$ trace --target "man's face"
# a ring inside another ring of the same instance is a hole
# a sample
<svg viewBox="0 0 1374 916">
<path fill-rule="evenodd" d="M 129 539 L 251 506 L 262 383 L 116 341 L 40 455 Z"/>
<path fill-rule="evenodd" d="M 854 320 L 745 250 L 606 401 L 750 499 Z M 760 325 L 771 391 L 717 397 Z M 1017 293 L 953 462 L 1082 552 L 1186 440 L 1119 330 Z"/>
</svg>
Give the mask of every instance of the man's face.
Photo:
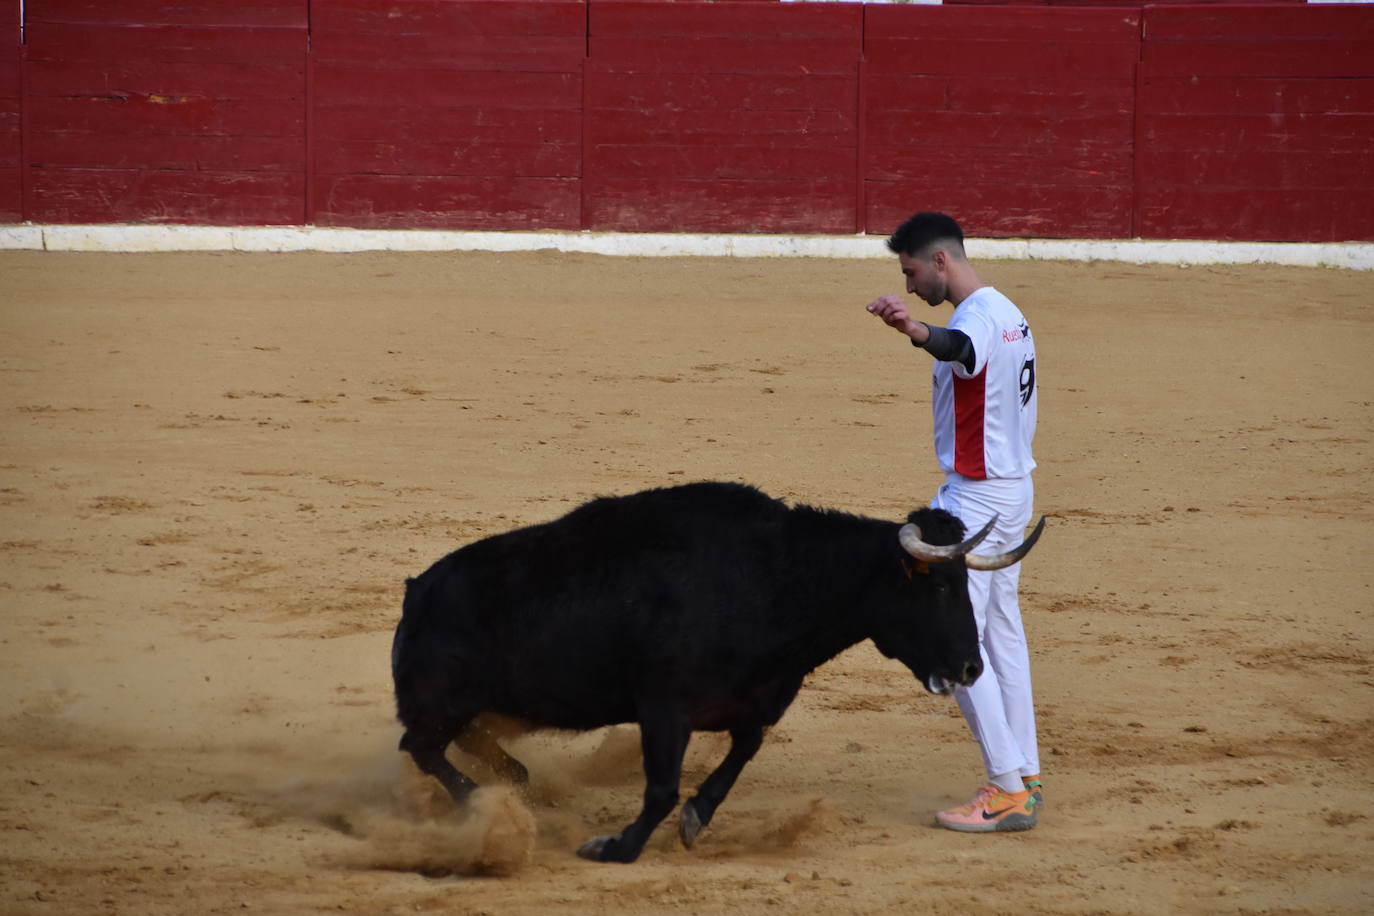
<svg viewBox="0 0 1374 916">
<path fill-rule="evenodd" d="M 899 262 L 903 273 L 906 278 L 906 291 L 910 294 L 915 294 L 932 306 L 938 306 L 948 298 L 948 284 L 944 269 L 945 263 L 944 252 L 937 249 L 930 256 L 923 258 L 899 254 Z"/>
</svg>

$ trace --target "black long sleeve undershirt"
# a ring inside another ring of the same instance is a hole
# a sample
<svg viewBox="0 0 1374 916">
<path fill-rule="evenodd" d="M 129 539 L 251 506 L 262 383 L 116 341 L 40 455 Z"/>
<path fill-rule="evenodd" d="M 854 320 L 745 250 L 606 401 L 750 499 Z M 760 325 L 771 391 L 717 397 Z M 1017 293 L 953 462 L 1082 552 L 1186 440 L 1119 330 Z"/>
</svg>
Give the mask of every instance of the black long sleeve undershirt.
<svg viewBox="0 0 1374 916">
<path fill-rule="evenodd" d="M 957 362 L 963 365 L 967 371 L 972 372 L 975 361 L 975 355 L 971 340 L 964 332 L 943 327 L 926 325 L 930 335 L 928 340 L 923 344 L 912 341 L 913 346 L 924 349 L 939 361 Z"/>
</svg>

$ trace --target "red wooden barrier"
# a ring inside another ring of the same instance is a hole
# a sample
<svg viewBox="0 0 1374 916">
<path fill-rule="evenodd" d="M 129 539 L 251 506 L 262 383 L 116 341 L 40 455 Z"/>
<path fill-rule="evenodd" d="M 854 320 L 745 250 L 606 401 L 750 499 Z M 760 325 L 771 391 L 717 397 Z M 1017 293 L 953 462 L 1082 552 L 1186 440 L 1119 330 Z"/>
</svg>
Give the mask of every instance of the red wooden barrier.
<svg viewBox="0 0 1374 916">
<path fill-rule="evenodd" d="M 1140 90 L 1140 234 L 1149 237 L 1213 238 L 1330 241 L 1374 238 L 1374 10 L 1356 6 L 1165 8 L 1147 10 Z"/>
<path fill-rule="evenodd" d="M 594 0 L 590 5 L 586 109 L 585 224 L 591 228 L 636 231 L 851 232 L 856 230 L 857 71 L 863 8 L 850 4 L 665 3 Z"/>
<path fill-rule="evenodd" d="M 314 175 L 311 205 L 313 221 L 322 225 L 484 229 L 579 228 L 581 219 L 582 70 L 585 53 L 585 11 L 581 0 L 497 3 L 490 0 L 412 0 L 403 4 L 358 0 L 316 2 L 313 17 Z"/>
<path fill-rule="evenodd" d="M 1116 9 L 873 6 L 868 9 L 865 31 L 866 201 L 865 223 L 871 233 L 889 231 L 916 209 L 944 210 L 957 215 L 971 235 L 1121 237 L 1131 235 L 1134 66 L 1139 46 L 1139 11 Z"/>
<path fill-rule="evenodd" d="M 304 219 L 304 73 L 308 0 L 252 0 L 230 3 L 203 0 L 169 3 L 158 0 L 28 0 L 25 57 L 25 147 L 28 219 L 53 223 L 134 221 L 221 224 L 293 224 Z"/>
<path fill-rule="evenodd" d="M 21 166 L 22 150 L 21 119 L 22 100 L 20 57 L 20 15 L 19 0 L 0 0 L 0 223 L 18 223 L 23 216 Z"/>
<path fill-rule="evenodd" d="M 1309 6 L 1281 0 L 1239 6 L 1195 0 L 1039 0 L 1006 7 L 966 0 L 941 8 L 879 5 L 603 0 L 26 0 L 26 45 L 19 47 L 18 0 L 0 0 L 0 222 L 161 222 L 478 228 L 885 233 L 916 208 L 948 209 L 976 235 L 1374 241 L 1374 6 Z"/>
</svg>

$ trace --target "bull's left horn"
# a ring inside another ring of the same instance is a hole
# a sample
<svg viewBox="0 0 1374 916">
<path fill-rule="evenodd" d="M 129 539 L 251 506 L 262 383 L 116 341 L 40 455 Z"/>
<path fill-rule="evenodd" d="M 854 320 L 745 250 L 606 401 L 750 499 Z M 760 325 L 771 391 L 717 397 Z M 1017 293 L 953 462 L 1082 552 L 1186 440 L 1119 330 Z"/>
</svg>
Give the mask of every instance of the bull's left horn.
<svg viewBox="0 0 1374 916">
<path fill-rule="evenodd" d="M 1002 569 L 1019 561 L 1027 555 L 1040 536 L 1045 526 L 1046 517 L 1042 516 L 1031 535 L 1023 541 L 1021 545 L 1011 551 L 999 555 L 987 556 L 970 554 L 964 558 L 968 569 L 988 571 Z"/>
<path fill-rule="evenodd" d="M 915 558 L 929 562 L 942 562 L 968 555 L 970 550 L 982 541 L 992 529 L 998 519 L 996 515 L 978 532 L 960 544 L 944 546 L 929 544 L 922 540 L 919 527 L 912 523 L 904 524 L 899 531 L 899 540 L 904 550 Z"/>
</svg>

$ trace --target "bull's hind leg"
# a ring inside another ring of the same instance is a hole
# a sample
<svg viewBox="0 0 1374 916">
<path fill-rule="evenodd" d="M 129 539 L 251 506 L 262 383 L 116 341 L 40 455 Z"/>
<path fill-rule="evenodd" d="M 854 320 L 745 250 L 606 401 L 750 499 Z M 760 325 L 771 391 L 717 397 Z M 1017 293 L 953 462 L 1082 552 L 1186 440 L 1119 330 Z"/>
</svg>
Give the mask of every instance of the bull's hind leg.
<svg viewBox="0 0 1374 916">
<path fill-rule="evenodd" d="M 436 778 L 444 787 L 455 801 L 461 805 L 478 784 L 456 769 L 446 758 L 445 751 L 460 728 L 409 728 L 400 741 L 399 749 L 410 754 L 420 770 Z"/>
<path fill-rule="evenodd" d="M 690 735 L 690 726 L 686 716 L 667 704 L 641 704 L 639 713 L 646 784 L 643 807 L 639 817 L 619 834 L 594 838 L 583 845 L 577 852 L 581 857 L 600 861 L 632 862 L 637 859 L 652 832 L 677 805 L 683 758 Z"/>
<path fill-rule="evenodd" d="M 679 833 L 684 845 L 690 848 L 700 833 L 710 822 L 716 810 L 734 784 L 744 767 L 755 755 L 761 746 L 763 738 L 763 729 L 759 725 L 730 731 L 732 742 L 729 752 L 722 762 L 698 788 L 696 794 L 684 804 L 680 816 Z"/>
</svg>

